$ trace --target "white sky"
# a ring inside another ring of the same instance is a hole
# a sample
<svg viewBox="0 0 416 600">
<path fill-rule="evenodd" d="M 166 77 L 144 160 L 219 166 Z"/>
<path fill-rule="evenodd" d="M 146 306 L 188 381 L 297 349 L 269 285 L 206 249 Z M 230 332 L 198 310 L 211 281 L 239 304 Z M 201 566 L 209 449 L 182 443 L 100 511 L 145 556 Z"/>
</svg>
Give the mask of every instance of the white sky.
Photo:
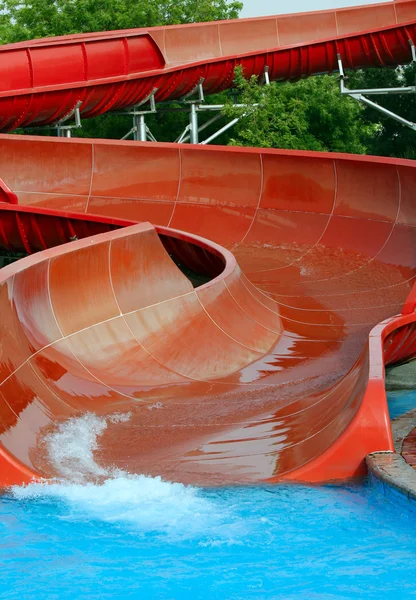
<svg viewBox="0 0 416 600">
<path fill-rule="evenodd" d="M 243 0 L 244 7 L 239 17 L 250 17 L 309 11 L 360 5 L 381 3 L 383 0 L 289 0 Z"/>
</svg>

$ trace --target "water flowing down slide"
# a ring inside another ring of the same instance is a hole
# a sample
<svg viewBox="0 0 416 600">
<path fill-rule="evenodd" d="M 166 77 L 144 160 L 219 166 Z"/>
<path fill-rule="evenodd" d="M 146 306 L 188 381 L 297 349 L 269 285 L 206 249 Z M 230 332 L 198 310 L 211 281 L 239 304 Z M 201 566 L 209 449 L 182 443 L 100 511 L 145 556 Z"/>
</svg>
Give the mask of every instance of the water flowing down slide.
<svg viewBox="0 0 416 600">
<path fill-rule="evenodd" d="M 112 469 L 161 476 L 171 480 L 204 485 L 290 480 L 320 482 L 364 474 L 366 453 L 393 449 L 384 386 L 384 365 L 408 358 L 416 353 L 416 203 L 415 161 L 324 153 L 0 135 L 0 249 L 27 256 L 0 270 L 0 482 L 3 486 L 63 475 L 51 458 L 44 440 L 61 427 L 93 413 L 107 420 L 99 432 L 93 462 Z M 136 104 L 157 88 L 156 100 L 181 97 L 202 81 L 206 94 L 231 86 L 235 64 L 243 64 L 246 74 L 261 74 L 268 65 L 270 79 L 288 79 L 335 70 L 337 52 L 348 67 L 394 65 L 411 60 L 410 39 L 416 43 L 416 0 L 404 0 L 365 7 L 236 21 L 70 36 L 0 47 L 0 129 L 55 123 L 79 104 L 84 118 Z M 63 459 L 65 475 L 71 471 L 71 453 Z"/>
</svg>

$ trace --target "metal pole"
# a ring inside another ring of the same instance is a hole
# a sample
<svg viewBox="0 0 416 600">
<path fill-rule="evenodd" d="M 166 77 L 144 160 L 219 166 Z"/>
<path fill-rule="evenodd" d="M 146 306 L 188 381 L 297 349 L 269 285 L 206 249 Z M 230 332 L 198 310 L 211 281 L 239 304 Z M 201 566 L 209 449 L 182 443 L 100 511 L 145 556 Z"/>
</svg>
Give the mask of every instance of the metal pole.
<svg viewBox="0 0 416 600">
<path fill-rule="evenodd" d="M 224 108 L 225 104 L 212 105 L 208 105 L 200 104 L 202 105 L 197 105 L 198 107 L 197 111 L 200 112 L 221 111 Z M 183 112 L 188 112 L 189 108 L 187 107 L 163 107 L 158 109 L 159 114 L 160 113 Z M 233 104 L 233 107 L 238 108 L 245 108 L 248 106 L 245 104 Z M 257 103 L 249 106 L 258 106 L 258 103 Z"/>
<path fill-rule="evenodd" d="M 129 138 L 132 133 L 134 134 L 134 126 L 130 131 L 121 138 L 121 140 L 125 140 Z"/>
<path fill-rule="evenodd" d="M 234 119 L 209 137 L 205 140 L 201 142 L 201 145 L 205 145 L 208 144 L 219 136 L 237 123 L 242 117 L 246 116 L 246 114 L 245 114 L 240 117 L 238 117 Z"/>
<path fill-rule="evenodd" d="M 222 118 L 223 116 L 222 114 L 218 114 L 216 115 L 201 126 L 199 127 L 198 132 L 202 131 L 218 120 Z M 183 137 L 181 135 L 180 143 L 184 143 L 188 141 L 190 137 L 189 133 Z"/>
<path fill-rule="evenodd" d="M 153 142 L 157 142 L 157 140 L 152 133 L 148 127 L 146 126 L 147 139 L 149 139 Z"/>
<path fill-rule="evenodd" d="M 410 86 L 406 87 L 393 88 L 359 89 L 349 89 L 344 87 L 340 94 L 349 95 L 353 94 L 358 95 L 364 94 L 369 95 L 384 95 L 397 94 L 412 93 L 416 93 L 416 86 Z"/>
<path fill-rule="evenodd" d="M 132 128 L 133 134 L 133 139 L 134 141 L 138 141 L 139 139 L 139 133 L 140 125 L 138 117 L 138 115 L 133 115 L 133 130 Z"/>
<path fill-rule="evenodd" d="M 190 121 L 190 142 L 193 144 L 198 144 L 198 120 L 197 105 L 194 103 L 191 104 Z"/>
<path fill-rule="evenodd" d="M 392 112 L 378 104 L 359 94 L 350 94 L 352 98 L 365 104 L 392 118 L 398 122 L 410 128 L 416 132 L 416 124 Z"/>
<path fill-rule="evenodd" d="M 72 130 L 68 129 L 66 131 L 66 136 L 67 138 L 71 138 L 72 134 L 71 135 L 71 131 Z"/>
<path fill-rule="evenodd" d="M 145 116 L 146 115 L 143 114 L 139 115 L 139 140 L 142 141 L 147 141 L 147 129 L 145 121 Z"/>
<path fill-rule="evenodd" d="M 410 39 L 409 38 L 409 43 L 411 48 L 412 60 L 412 62 L 416 62 L 416 51 L 415 46 L 412 40 Z"/>
<path fill-rule="evenodd" d="M 185 138 L 186 135 L 188 140 L 189 139 L 189 135 L 187 135 L 187 133 L 190 129 L 190 124 L 188 124 L 185 129 L 181 134 L 175 141 L 175 143 L 182 143 Z"/>
</svg>

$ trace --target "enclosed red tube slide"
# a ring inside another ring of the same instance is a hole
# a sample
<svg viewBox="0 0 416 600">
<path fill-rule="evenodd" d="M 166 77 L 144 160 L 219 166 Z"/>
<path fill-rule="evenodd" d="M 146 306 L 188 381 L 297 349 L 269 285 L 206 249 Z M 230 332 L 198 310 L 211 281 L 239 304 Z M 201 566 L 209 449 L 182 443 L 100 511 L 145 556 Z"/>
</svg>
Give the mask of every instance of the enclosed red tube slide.
<svg viewBox="0 0 416 600">
<path fill-rule="evenodd" d="M 323 153 L 48 138 L 4 135 L 0 137 L 0 248 L 30 255 L 0 270 L 0 484 L 7 485 L 58 475 L 39 442 L 63 420 L 88 412 L 129 414 L 128 420 L 109 419 L 96 460 L 135 473 L 160 475 L 173 480 L 204 485 L 289 480 L 314 482 L 346 478 L 364 473 L 367 452 L 393 449 L 384 385 L 384 366 L 415 354 L 416 211 L 414 201 L 416 174 L 414 161 Z M 416 2 L 405 2 L 299 16 L 297 27 L 336 15 L 338 27 L 347 14 L 360 15 L 364 33 L 342 31 L 335 44 L 348 46 L 352 39 L 382 39 L 386 54 L 391 48 L 364 20 L 373 14 L 372 26 L 397 33 L 397 15 L 406 15 L 408 32 L 413 29 Z M 87 39 L 117 40 L 118 32 L 29 43 L 30 49 L 86 43 Z M 42 91 L 46 115 L 51 105 L 60 110 L 55 90 Z M 206 27 L 220 31 L 223 23 L 183 27 L 184 32 Z M 296 43 L 311 48 L 311 26 Z M 249 20 L 259 36 L 268 19 Z M 164 57 L 172 27 L 149 32 L 165 36 Z M 282 36 L 283 22 L 296 23 L 293 17 L 274 17 Z M 188 86 L 188 70 L 182 65 L 176 78 Z M 37 91 L 31 90 L 32 106 L 38 101 Z M 207 65 L 218 64 L 217 58 L 204 58 Z M 93 96 L 99 88 L 97 82 L 88 87 Z M 244 21 L 229 24 L 236 29 L 245 27 Z M 15 51 L 28 50 L 28 44 L 18 44 Z M 387 20 L 393 8 L 396 25 Z M 401 51 L 409 52 L 404 38 Z"/>
<path fill-rule="evenodd" d="M 416 30 L 415 26 L 416 0 L 404 0 L 369 6 L 269 17 L 77 35 L 31 41 L 0 47 L 0 130 L 7 131 L 20 127 L 53 123 L 65 116 L 79 103 L 81 115 L 85 118 L 135 105 L 156 89 L 155 99 L 159 101 L 181 97 L 191 91 L 201 80 L 206 93 L 218 92 L 232 86 L 235 66 L 241 63 L 247 76 L 254 74 L 261 76 L 266 65 L 272 80 L 294 79 L 337 69 L 337 52 L 341 55 L 345 67 L 397 65 L 411 60 L 410 40 L 416 43 Z"/>
</svg>

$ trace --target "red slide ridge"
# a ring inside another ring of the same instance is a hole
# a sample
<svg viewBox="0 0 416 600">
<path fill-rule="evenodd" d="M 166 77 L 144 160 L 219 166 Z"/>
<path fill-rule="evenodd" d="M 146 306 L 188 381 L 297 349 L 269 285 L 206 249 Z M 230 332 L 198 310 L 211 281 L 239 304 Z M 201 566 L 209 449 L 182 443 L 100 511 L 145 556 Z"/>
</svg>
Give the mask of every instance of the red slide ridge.
<svg viewBox="0 0 416 600">
<path fill-rule="evenodd" d="M 393 450 L 384 384 L 384 365 L 410 357 L 416 352 L 416 255 L 415 162 L 406 160 L 322 153 L 0 135 L 0 243 L 3 250 L 29 255 L 0 270 L 0 485 L 8 485 L 57 475 L 40 441 L 63 420 L 89 412 L 128 414 L 128 420 L 109 419 L 95 459 L 130 472 L 160 475 L 173 480 L 204 485 L 289 480 L 314 482 L 345 478 L 365 473 L 365 454 L 377 450 Z M 156 86 L 161 99 L 183 95 L 203 76 L 206 92 L 230 86 L 234 65 L 241 62 L 249 72 L 261 72 L 266 63 L 273 78 L 291 78 L 333 69 L 337 50 L 350 66 L 392 64 L 408 60 L 416 18 L 416 0 L 290 16 L 66 37 L 18 44 L 0 49 L 0 69 L 15 65 L 2 82 L 0 113 L 3 131 L 28 123 L 52 123 L 81 99 L 84 117 L 134 103 Z"/>
</svg>

